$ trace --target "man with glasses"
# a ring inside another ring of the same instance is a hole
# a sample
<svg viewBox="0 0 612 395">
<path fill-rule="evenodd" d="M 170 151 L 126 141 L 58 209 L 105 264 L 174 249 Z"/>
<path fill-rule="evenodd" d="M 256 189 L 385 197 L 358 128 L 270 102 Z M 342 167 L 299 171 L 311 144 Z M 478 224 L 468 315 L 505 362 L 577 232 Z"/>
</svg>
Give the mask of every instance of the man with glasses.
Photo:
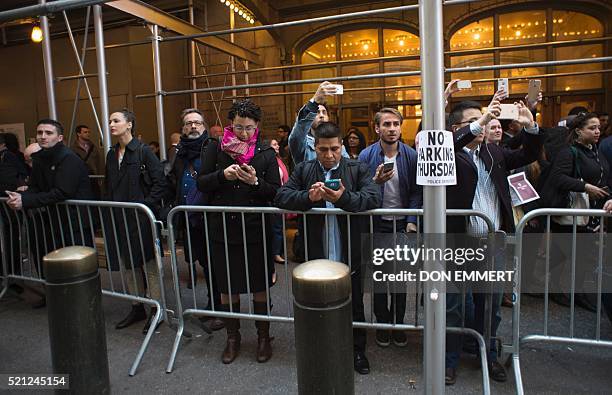
<svg viewBox="0 0 612 395">
<path fill-rule="evenodd" d="M 182 126 L 182 134 L 176 148 L 176 153 L 172 162 L 168 178 L 169 192 L 175 205 L 204 205 L 207 197 L 198 191 L 196 183 L 202 162 L 201 157 L 209 140 L 207 129 L 208 127 L 201 112 L 194 108 L 187 108 L 181 114 Z M 176 229 L 181 229 L 188 225 L 189 229 L 190 241 L 183 237 L 183 243 L 186 261 L 193 263 L 197 260 L 202 267 L 207 287 L 208 299 L 207 309 L 211 309 L 213 300 L 216 306 L 220 305 L 220 294 L 214 280 L 214 275 L 210 278 L 209 274 L 206 236 L 201 213 L 191 213 L 187 224 L 179 223 Z M 207 326 L 212 330 L 221 330 L 224 326 L 223 321 L 217 318 L 207 316 L 202 319 L 202 324 L 207 325 L 206 321 L 210 321 Z M 197 266 L 193 265 L 193 274 L 190 278 L 188 288 L 193 288 L 197 281 Z M 179 222 L 184 222 L 184 215 L 179 216 Z"/>
<path fill-rule="evenodd" d="M 522 149 L 512 150 L 485 141 L 485 129 L 489 122 L 499 116 L 501 109 L 498 90 L 487 108 L 483 112 L 479 103 L 471 101 L 464 101 L 456 105 L 449 115 L 448 127 L 454 134 L 457 184 L 447 187 L 447 209 L 473 209 L 487 215 L 493 222 L 495 232 L 499 231 L 514 233 L 514 221 L 510 193 L 507 178 L 510 170 L 525 166 L 537 159 L 542 148 L 542 141 L 538 126 L 534 121 L 532 112 L 521 102 L 514 104 L 518 107 L 519 117 L 517 121 L 521 126 L 524 137 Z M 472 216 L 468 221 L 461 217 L 447 217 L 447 234 L 469 234 L 468 243 L 480 246 L 480 240 L 487 237 L 489 229 L 483 219 Z M 487 355 L 489 374 L 493 380 L 502 382 L 507 380 L 505 369 L 497 360 L 494 337 L 502 317 L 498 313 L 501 302 L 501 294 L 492 294 L 491 326 L 490 330 L 491 338 L 490 348 Z M 447 385 L 455 384 L 461 346 L 461 336 L 449 335 L 447 341 L 445 378 Z M 466 304 L 465 309 L 473 308 L 473 314 L 466 312 L 466 318 L 473 317 L 473 321 L 466 324 L 484 334 L 485 313 L 484 309 L 486 293 L 468 293 L 466 301 L 473 300 L 473 305 Z M 462 294 L 447 292 L 447 327 L 461 327 L 463 307 Z M 503 249 L 496 247 L 494 260 L 495 266 L 494 270 L 503 270 Z"/>
</svg>

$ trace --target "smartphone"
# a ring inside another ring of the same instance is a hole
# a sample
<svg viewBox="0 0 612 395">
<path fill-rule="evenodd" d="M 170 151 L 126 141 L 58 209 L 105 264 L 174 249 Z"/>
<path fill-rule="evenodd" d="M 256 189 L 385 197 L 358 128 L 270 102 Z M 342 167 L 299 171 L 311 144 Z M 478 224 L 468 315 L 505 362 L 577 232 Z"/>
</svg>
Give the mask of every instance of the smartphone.
<svg viewBox="0 0 612 395">
<path fill-rule="evenodd" d="M 339 84 L 332 84 L 331 86 L 335 87 L 336 91 L 335 91 L 334 95 L 343 95 L 343 85 Z"/>
<path fill-rule="evenodd" d="M 541 89 L 541 80 L 529 80 L 528 91 L 528 98 L 531 103 L 535 103 L 537 100 L 539 93 Z"/>
<path fill-rule="evenodd" d="M 500 119 L 517 120 L 519 116 L 519 112 L 517 106 L 513 104 L 500 104 L 501 108 L 501 110 L 500 114 L 497 119 Z"/>
<path fill-rule="evenodd" d="M 332 179 L 324 181 L 324 184 L 326 187 L 336 191 L 340 188 L 340 179 Z"/>
<path fill-rule="evenodd" d="M 561 120 L 558 124 L 559 127 L 567 127 L 567 120 Z"/>
<path fill-rule="evenodd" d="M 385 162 L 383 165 L 383 172 L 385 173 L 393 170 L 395 161 L 391 161 L 389 162 Z"/>
<path fill-rule="evenodd" d="M 500 91 L 500 90 L 505 92 L 505 95 L 502 96 L 501 99 L 504 99 L 508 97 L 510 93 L 509 89 L 509 85 L 508 78 L 502 78 L 498 79 L 498 85 L 497 90 Z"/>
<path fill-rule="evenodd" d="M 472 87 L 472 85 L 471 80 L 459 80 L 457 83 L 457 88 L 461 90 L 471 89 Z"/>
</svg>

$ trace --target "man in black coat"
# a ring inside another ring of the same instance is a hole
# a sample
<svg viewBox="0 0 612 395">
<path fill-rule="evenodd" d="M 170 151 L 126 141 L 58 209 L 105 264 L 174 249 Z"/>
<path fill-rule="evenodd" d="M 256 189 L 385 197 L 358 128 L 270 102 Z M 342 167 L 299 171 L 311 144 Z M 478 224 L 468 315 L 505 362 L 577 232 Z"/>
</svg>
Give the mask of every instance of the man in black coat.
<svg viewBox="0 0 612 395">
<path fill-rule="evenodd" d="M 522 125 L 523 145 L 521 149 L 511 150 L 495 144 L 488 144 L 484 141 L 486 124 L 500 114 L 500 104 L 496 95 L 483 115 L 480 103 L 468 101 L 461 102 L 453 108 L 449 116 L 449 125 L 454 134 L 456 161 L 457 184 L 447 188 L 447 209 L 474 209 L 487 215 L 493 222 L 495 232 L 500 230 L 510 233 L 514 231 L 514 222 L 510 192 L 507 178 L 509 171 L 529 164 L 537 159 L 543 146 L 538 125 L 534 122 L 532 113 L 521 102 L 517 103 L 520 118 L 516 121 Z M 467 233 L 475 243 L 487 236 L 488 228 L 485 222 L 480 218 L 472 217 L 467 221 L 459 217 L 447 217 L 447 233 Z M 454 384 L 461 346 L 460 336 L 447 336 L 446 370 L 446 384 Z M 462 316 L 462 298 L 460 294 L 447 293 L 447 326 L 461 326 Z M 483 334 L 485 316 L 484 309 L 485 295 L 481 293 L 474 293 L 474 327 Z M 491 347 L 488 355 L 489 373 L 494 380 L 504 382 L 507 378 L 504 368 L 497 362 L 495 347 Z M 497 314 L 501 298 L 494 293 L 492 310 L 491 337 L 495 336 L 501 317 Z M 503 250 L 496 249 L 495 255 L 497 263 L 503 264 Z"/>
<path fill-rule="evenodd" d="M 182 205 L 206 205 L 205 195 L 197 190 L 197 178 L 201 168 L 202 156 L 208 142 L 207 125 L 201 112 L 194 108 L 187 108 L 181 113 L 182 129 L 182 134 L 179 141 L 174 149 L 175 152 L 169 162 L 168 187 L 168 195 L 175 206 Z M 183 238 L 183 244 L 185 252 L 185 259 L 188 263 L 197 261 L 202 267 L 207 286 L 208 302 L 206 309 L 211 310 L 213 298 L 216 309 L 221 303 L 220 293 L 213 274 L 209 279 L 211 271 L 208 267 L 207 240 L 205 236 L 203 217 L 201 213 L 191 213 L 188 215 L 190 241 L 186 239 L 186 231 Z M 223 321 L 217 317 L 206 316 L 201 318 L 202 322 L 210 321 L 209 326 L 211 330 L 221 330 L 224 326 Z M 197 280 L 197 272 L 195 264 L 193 270 L 194 276 L 190 280 L 187 286 L 190 290 Z M 177 229 L 184 229 L 184 215 L 178 215 Z"/>
<path fill-rule="evenodd" d="M 366 164 L 342 157 L 342 140 L 340 131 L 334 123 L 323 122 L 315 128 L 315 143 L 316 159 L 299 163 L 286 184 L 278 192 L 275 199 L 275 206 L 290 210 L 307 211 L 313 208 L 338 208 L 351 212 L 359 212 L 381 207 L 380 189 L 374 182 Z M 361 234 L 367 232 L 367 225 L 362 218 L 352 218 L 350 224 L 350 239 L 348 234 L 346 216 L 328 216 L 327 222 L 324 215 L 308 215 L 307 220 L 307 236 L 308 244 L 306 249 L 307 259 L 327 259 L 347 263 L 351 267 L 352 287 L 352 301 L 353 317 L 355 321 L 365 321 L 363 294 L 360 275 L 361 258 L 360 254 Z M 369 373 L 369 363 L 365 355 L 366 333 L 364 329 L 354 329 L 354 367 L 357 372 L 363 374 Z M 340 179 L 339 189 L 334 190 L 325 186 L 325 180 Z M 325 230 L 326 224 L 329 229 Z"/>
<path fill-rule="evenodd" d="M 30 231 L 34 230 L 30 238 L 32 244 L 37 243 L 37 247 L 30 245 L 37 265 L 45 254 L 55 249 L 71 245 L 92 245 L 91 232 L 87 225 L 87 213 L 83 209 L 79 216 L 74 208 L 67 209 L 53 206 L 57 203 L 70 199 L 86 200 L 93 198 L 86 165 L 76 154 L 63 144 L 63 126 L 57 121 L 50 119 L 43 119 L 37 123 L 37 141 L 42 150 L 32 155 L 33 167 L 28 189 L 22 193 L 12 192 L 6 192 L 9 196 L 7 203 L 13 210 L 30 210 L 32 215 L 29 219 L 35 223 L 29 227 Z M 31 211 L 38 208 L 48 211 L 44 216 L 42 211 L 38 212 Z M 44 298 L 37 306 L 44 307 Z M 49 235 L 44 237 L 40 235 Z"/>
</svg>

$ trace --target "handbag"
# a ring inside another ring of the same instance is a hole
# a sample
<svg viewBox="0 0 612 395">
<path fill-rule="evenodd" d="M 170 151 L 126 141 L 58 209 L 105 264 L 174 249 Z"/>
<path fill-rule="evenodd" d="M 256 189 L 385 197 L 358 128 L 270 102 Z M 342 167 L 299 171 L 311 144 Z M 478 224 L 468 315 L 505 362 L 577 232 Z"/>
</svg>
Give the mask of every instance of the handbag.
<svg viewBox="0 0 612 395">
<path fill-rule="evenodd" d="M 570 191 L 568 197 L 569 203 L 567 208 L 574 209 L 590 209 L 589 195 L 585 192 L 580 192 Z M 560 225 L 568 225 L 572 226 L 574 223 L 574 216 L 570 215 L 564 216 L 553 216 L 552 220 Z M 574 160 L 574 171 L 582 182 L 583 180 L 579 167 L 576 148 L 572 146 L 571 149 Z M 589 216 L 576 216 L 576 226 L 586 226 L 589 222 Z"/>
</svg>

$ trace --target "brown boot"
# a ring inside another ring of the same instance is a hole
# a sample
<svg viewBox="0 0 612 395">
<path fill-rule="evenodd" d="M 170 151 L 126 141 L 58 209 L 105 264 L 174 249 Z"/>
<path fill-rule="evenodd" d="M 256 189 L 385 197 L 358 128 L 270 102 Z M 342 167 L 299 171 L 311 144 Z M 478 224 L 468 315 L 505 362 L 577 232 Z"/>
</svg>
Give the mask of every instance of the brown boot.
<svg viewBox="0 0 612 395">
<path fill-rule="evenodd" d="M 272 354 L 271 340 L 274 340 L 269 335 L 270 321 L 256 321 L 255 325 L 257 329 L 258 338 L 258 342 L 257 353 L 256 358 L 258 362 L 262 363 L 266 362 L 271 358 Z M 255 314 L 267 315 L 267 307 L 265 302 L 254 302 L 254 310 Z"/>
<path fill-rule="evenodd" d="M 240 348 L 241 336 L 239 331 L 240 325 L 239 319 L 223 318 L 227 334 L 227 339 L 225 348 L 222 355 L 222 362 L 225 364 L 229 364 L 233 362 L 239 354 Z M 239 303 L 233 305 L 233 312 L 239 312 L 240 308 Z M 221 305 L 219 308 L 225 311 L 229 311 L 229 305 Z"/>
</svg>

